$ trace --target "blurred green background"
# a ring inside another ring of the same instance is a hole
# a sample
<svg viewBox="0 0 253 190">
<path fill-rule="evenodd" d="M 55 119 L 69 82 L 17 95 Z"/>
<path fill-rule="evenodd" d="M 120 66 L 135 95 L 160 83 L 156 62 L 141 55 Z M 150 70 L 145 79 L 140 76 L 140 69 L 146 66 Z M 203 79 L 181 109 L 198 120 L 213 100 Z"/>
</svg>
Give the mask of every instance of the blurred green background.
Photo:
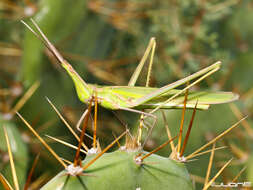
<svg viewBox="0 0 253 190">
<path fill-rule="evenodd" d="M 8 127 L 8 134 L 12 134 L 12 149 L 16 148 L 14 152 L 14 159 L 18 172 L 20 186 L 24 185 L 26 177 L 36 155 L 40 152 L 40 159 L 34 175 L 32 189 L 38 188 L 63 168 L 61 167 L 24 126 L 14 113 L 15 105 L 33 84 L 39 81 L 40 86 L 19 111 L 50 144 L 59 155 L 69 160 L 73 160 L 74 151 L 50 140 L 43 135 L 48 134 L 63 139 L 68 142 L 76 144 L 74 139 L 64 126 L 44 97 L 49 98 L 73 127 L 86 107 L 77 98 L 72 81 L 45 47 L 19 20 L 23 20 L 30 23 L 29 18 L 33 18 L 59 50 L 62 55 L 70 62 L 86 82 L 91 83 L 111 85 L 126 85 L 130 77 L 141 58 L 151 37 L 155 37 L 157 45 L 151 79 L 151 86 L 160 87 L 183 77 L 213 63 L 218 60 L 222 61 L 222 69 L 193 89 L 202 89 L 232 91 L 240 94 L 240 99 L 232 104 L 212 106 L 208 111 L 198 111 L 195 120 L 189 143 L 186 150 L 187 155 L 230 126 L 244 115 L 248 115 L 247 122 L 220 141 L 217 146 L 227 146 L 226 150 L 217 151 L 211 177 L 221 167 L 222 162 L 234 157 L 233 163 L 216 181 L 230 182 L 243 167 L 247 166 L 246 171 L 242 173 L 238 181 L 253 181 L 253 170 L 250 163 L 252 151 L 253 131 L 252 127 L 253 101 L 253 2 L 249 0 L 215 0 L 211 1 L 201 0 L 148 0 L 144 1 L 132 0 L 119 1 L 115 0 L 52 0 L 31 1 L 27 0 L 0 0 L 0 136 L 1 140 L 0 153 L 0 171 L 12 184 L 7 151 L 3 136 L 2 125 Z M 125 128 L 123 123 L 133 130 L 137 126 L 138 118 L 135 114 L 118 111 L 114 113 L 99 107 L 98 136 L 103 147 L 114 139 L 112 133 L 119 135 Z M 197 188 L 200 187 L 208 165 L 209 153 L 193 162 L 186 163 L 190 173 L 195 176 Z M 163 119 L 158 112 L 159 121 L 146 147 L 150 151 L 167 140 Z M 174 135 L 178 132 L 181 118 L 181 110 L 170 110 L 166 112 L 167 122 Z M 137 85 L 144 85 L 147 68 L 145 68 Z M 161 155 L 169 156 L 170 152 L 169 147 L 157 152 Z M 185 127 L 188 125 L 192 111 L 187 111 Z M 90 145 L 90 141 L 86 139 L 86 143 Z"/>
</svg>

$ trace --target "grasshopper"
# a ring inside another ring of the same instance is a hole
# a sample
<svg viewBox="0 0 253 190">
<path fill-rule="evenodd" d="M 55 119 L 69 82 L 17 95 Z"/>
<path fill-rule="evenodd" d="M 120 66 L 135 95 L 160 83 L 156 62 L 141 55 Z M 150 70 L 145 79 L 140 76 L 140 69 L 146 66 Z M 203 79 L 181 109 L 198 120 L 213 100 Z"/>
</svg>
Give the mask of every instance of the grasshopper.
<svg viewBox="0 0 253 190">
<path fill-rule="evenodd" d="M 22 21 L 25 26 L 38 37 L 53 54 L 57 59 L 73 80 L 79 100 L 87 104 L 92 103 L 94 106 L 95 96 L 99 105 L 110 110 L 124 110 L 138 113 L 155 118 L 156 117 L 152 114 L 159 109 L 184 108 L 184 98 L 183 93 L 191 87 L 215 72 L 220 69 L 221 63 L 219 61 L 195 73 L 177 81 L 159 88 L 154 88 L 148 87 L 150 73 L 152 68 L 154 52 L 156 44 L 154 37 L 151 39 L 142 59 L 132 76 L 127 86 L 104 86 L 93 84 L 89 84 L 84 81 L 74 69 L 60 54 L 57 50 L 47 38 L 36 23 L 36 22 L 31 19 L 32 22 L 38 32 L 35 32 L 29 25 Z M 197 109 L 207 110 L 211 104 L 218 104 L 230 102 L 235 100 L 239 97 L 237 94 L 230 92 L 205 92 L 189 91 L 187 101 L 186 108 L 194 108 L 198 100 Z M 149 55 L 151 51 L 149 69 L 146 86 L 145 87 L 135 86 L 137 80 L 145 62 Z M 194 81 L 186 87 L 180 90 L 176 88 L 182 85 L 191 82 L 189 81 Z M 142 109 L 154 109 L 150 112 L 143 112 Z"/>
</svg>

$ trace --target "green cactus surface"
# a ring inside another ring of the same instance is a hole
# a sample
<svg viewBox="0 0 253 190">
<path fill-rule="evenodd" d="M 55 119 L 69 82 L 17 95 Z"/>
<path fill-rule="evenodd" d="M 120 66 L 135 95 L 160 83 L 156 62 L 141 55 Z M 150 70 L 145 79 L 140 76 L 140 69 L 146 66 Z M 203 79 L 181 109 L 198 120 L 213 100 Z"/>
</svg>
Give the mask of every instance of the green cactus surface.
<svg viewBox="0 0 253 190">
<path fill-rule="evenodd" d="M 111 153 L 106 153 L 83 172 L 84 175 L 76 176 L 67 175 L 66 170 L 61 172 L 45 185 L 41 190 L 62 189 L 66 190 L 71 189 L 81 190 L 86 189 L 97 189 L 112 190 L 110 189 L 143 190 L 156 189 L 163 190 L 167 189 L 174 190 L 174 189 L 181 190 L 187 190 L 194 189 L 188 173 L 184 164 L 170 159 L 153 154 L 145 159 L 141 164 L 137 163 L 135 159 L 140 152 L 138 151 L 127 151 L 119 150 Z M 82 163 L 85 164 L 94 158 L 95 155 L 87 156 Z"/>
</svg>

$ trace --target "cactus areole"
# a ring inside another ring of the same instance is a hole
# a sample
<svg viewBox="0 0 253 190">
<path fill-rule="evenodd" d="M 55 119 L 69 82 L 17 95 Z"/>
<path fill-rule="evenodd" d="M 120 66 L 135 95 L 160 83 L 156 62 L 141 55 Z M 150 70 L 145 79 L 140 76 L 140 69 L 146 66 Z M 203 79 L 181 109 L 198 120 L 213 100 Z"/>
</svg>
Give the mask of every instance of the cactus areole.
<svg viewBox="0 0 253 190">
<path fill-rule="evenodd" d="M 41 190 L 73 190 L 71 189 L 80 190 L 100 190 L 98 189 L 107 190 L 152 190 L 156 189 L 163 190 L 192 190 L 193 186 L 189 176 L 189 174 L 184 164 L 170 159 L 153 154 L 142 161 L 138 158 L 142 158 L 139 150 L 129 150 L 122 148 L 114 152 L 104 154 L 90 166 L 82 172 L 82 175 L 74 176 L 67 174 L 66 170 L 62 171 L 45 185 Z M 97 155 L 88 155 L 82 163 L 84 166 Z M 146 154 L 146 152 L 142 152 L 142 154 Z"/>
</svg>

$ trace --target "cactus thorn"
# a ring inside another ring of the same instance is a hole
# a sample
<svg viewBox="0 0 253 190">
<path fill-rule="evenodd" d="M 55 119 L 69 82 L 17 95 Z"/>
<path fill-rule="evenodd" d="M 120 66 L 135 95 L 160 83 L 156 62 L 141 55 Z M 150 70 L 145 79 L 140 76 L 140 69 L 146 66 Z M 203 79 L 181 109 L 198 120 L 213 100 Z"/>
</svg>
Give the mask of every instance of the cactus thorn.
<svg viewBox="0 0 253 190">
<path fill-rule="evenodd" d="M 204 185 L 203 190 L 207 190 L 215 180 L 222 172 L 229 164 L 232 160 L 234 158 L 232 158 L 225 164 L 224 165 L 217 173 L 208 183 Z"/>
<path fill-rule="evenodd" d="M 47 96 L 46 99 L 57 114 L 65 125 L 70 131 L 77 140 L 79 143 L 80 139 L 77 134 L 76 134 L 72 128 L 64 118 L 54 105 Z M 82 145 L 87 152 L 88 150 L 88 148 L 83 142 Z"/>
<path fill-rule="evenodd" d="M 58 161 L 65 169 L 67 166 L 54 151 L 40 136 L 27 121 L 17 112 L 16 113 L 18 116 L 25 124 L 29 129 L 39 140 L 47 149 Z"/>
<path fill-rule="evenodd" d="M 112 132 L 112 134 L 114 138 L 114 139 L 118 139 L 117 138 L 114 132 Z M 118 146 L 119 149 L 121 146 L 119 142 L 120 141 L 116 141 Z"/>
<path fill-rule="evenodd" d="M 53 137 L 49 135 L 44 135 L 47 137 L 51 139 L 64 145 L 73 149 L 77 150 L 78 147 L 75 146 L 71 144 L 59 139 L 55 137 Z M 85 150 L 81 149 L 80 151 L 85 154 L 87 154 L 87 152 Z"/>
<path fill-rule="evenodd" d="M 141 162 L 146 158 L 153 154 L 154 153 L 158 151 L 164 147 L 172 141 L 178 137 L 179 136 L 177 136 L 173 137 L 172 139 L 170 139 L 155 149 L 142 157 L 140 159 Z"/>
<path fill-rule="evenodd" d="M 6 190 L 13 190 L 13 189 L 5 177 L 0 173 L 0 181 L 5 189 Z"/>
<path fill-rule="evenodd" d="M 121 138 L 129 131 L 127 130 L 123 133 L 116 139 L 110 144 L 102 151 L 94 158 L 84 166 L 83 165 L 83 170 L 87 169 L 91 164 L 92 164 L 100 157 L 109 149 Z"/>
<path fill-rule="evenodd" d="M 5 137 L 8 151 L 9 159 L 10 159 L 11 171 L 14 184 L 16 190 L 19 190 L 18 178 L 17 177 L 15 166 L 13 157 L 10 143 L 8 135 L 5 127 L 3 125 L 4 133 Z"/>
<path fill-rule="evenodd" d="M 94 98 L 95 109 L 94 107 L 94 123 L 93 138 L 93 148 L 96 149 L 97 141 L 96 143 L 97 128 L 97 118 L 98 106 L 97 91 Z"/>
<path fill-rule="evenodd" d="M 88 107 L 88 111 L 86 116 L 85 117 L 83 126 L 82 131 L 80 135 L 80 138 L 77 151 L 76 152 L 74 160 L 74 166 L 76 167 L 78 163 L 80 152 L 81 146 L 84 139 L 86 129 L 88 125 L 89 116 L 91 111 L 92 103 L 92 102 L 91 100 Z"/>
<path fill-rule="evenodd" d="M 209 162 L 206 174 L 205 181 L 204 185 L 208 185 L 206 184 L 208 183 L 211 170 L 211 169 L 213 162 L 214 155 L 215 151 L 215 143 L 213 143 L 212 150 L 210 156 Z"/>
<path fill-rule="evenodd" d="M 194 157 L 198 157 L 198 156 L 206 154 L 212 151 L 212 149 L 209 149 L 209 150 L 198 153 L 194 155 Z M 214 149 L 215 151 L 220 150 L 228 147 L 224 146 L 221 146 L 223 147 L 219 147 Z"/>
<path fill-rule="evenodd" d="M 162 110 L 161 110 L 163 118 L 164 124 L 168 137 L 168 139 L 171 139 L 172 138 L 170 130 L 168 126 L 167 120 L 165 114 L 166 113 Z M 172 153 L 176 152 L 176 149 L 173 141 L 170 142 L 170 148 L 171 146 Z"/>
<path fill-rule="evenodd" d="M 230 132 L 230 131 L 238 126 L 239 126 L 240 123 L 248 117 L 249 116 L 246 116 L 240 120 L 233 125 L 229 128 L 213 139 L 198 149 L 186 157 L 187 160 L 191 158 L 195 157 L 195 155 L 204 149 L 217 141 L 225 135 Z"/>
<path fill-rule="evenodd" d="M 40 154 L 37 154 L 37 155 L 34 160 L 31 168 L 28 175 L 24 188 L 24 190 L 28 190 L 32 177 L 33 174 L 38 161 L 40 156 Z"/>
<path fill-rule="evenodd" d="M 197 108 L 198 100 L 197 100 L 194 108 L 190 123 L 188 127 L 187 132 L 185 138 L 183 142 L 183 144 L 182 148 L 180 152 L 180 157 L 182 156 L 186 147 L 189 137 L 193 124 L 193 123 L 195 116 Z"/>
<path fill-rule="evenodd" d="M 188 88 L 185 93 L 184 102 L 184 106 L 182 112 L 181 121 L 180 125 L 179 136 L 177 150 L 178 154 L 180 151 L 182 139 L 183 128 L 185 116 L 186 106 L 188 94 Z"/>
</svg>

